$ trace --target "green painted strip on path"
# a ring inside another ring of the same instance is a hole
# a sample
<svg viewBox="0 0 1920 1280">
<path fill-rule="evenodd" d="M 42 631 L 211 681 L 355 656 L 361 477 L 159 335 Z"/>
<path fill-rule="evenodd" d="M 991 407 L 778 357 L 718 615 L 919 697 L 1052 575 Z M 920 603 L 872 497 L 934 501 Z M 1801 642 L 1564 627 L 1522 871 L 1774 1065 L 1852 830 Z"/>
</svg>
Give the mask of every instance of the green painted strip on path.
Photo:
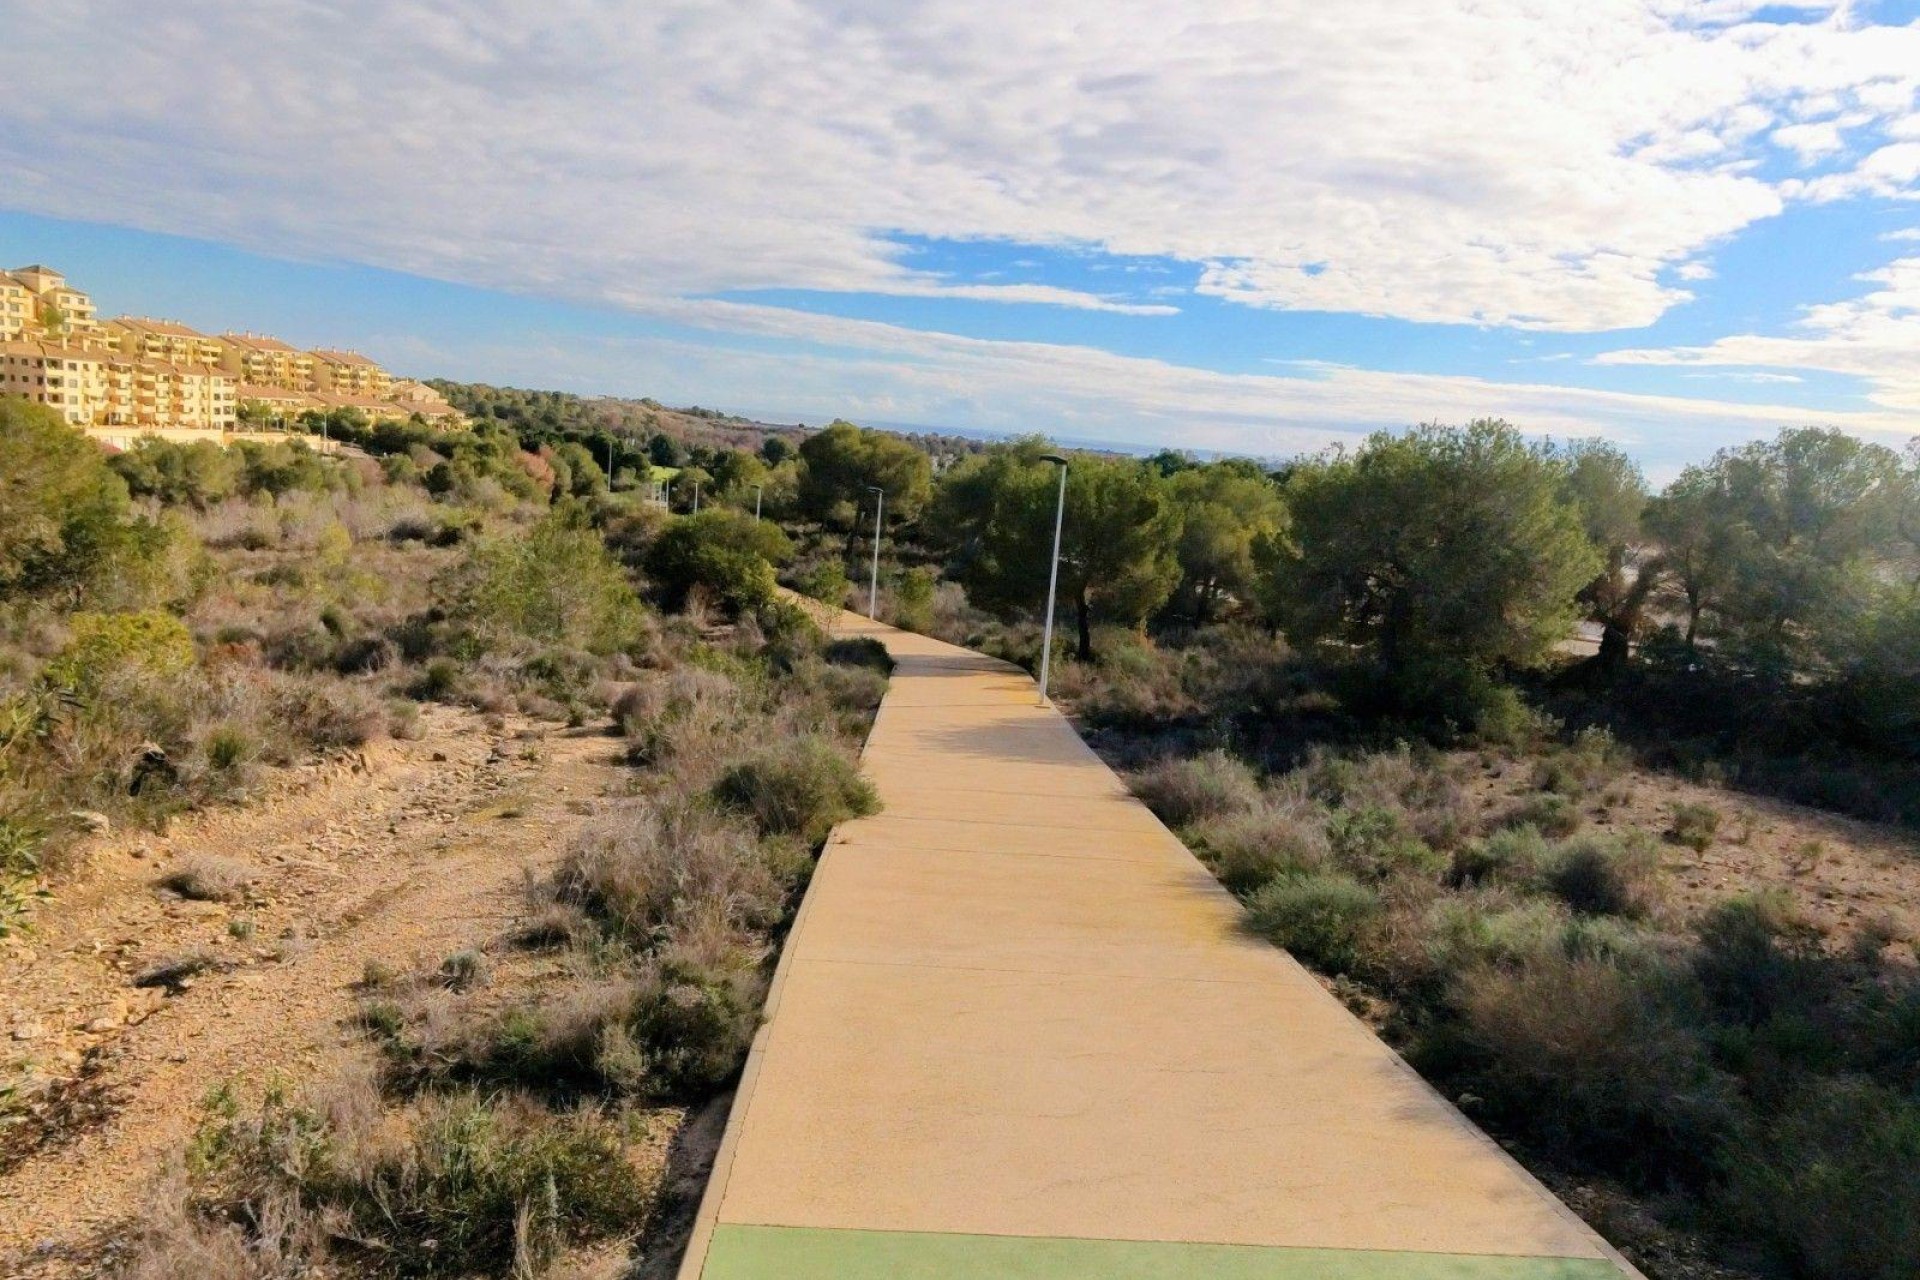
<svg viewBox="0 0 1920 1280">
<path fill-rule="evenodd" d="M 1154 1242 L 776 1227 L 721 1223 L 714 1231 L 702 1280 L 1196 1280 L 1507 1280 L 1620 1280 L 1622 1272 L 1604 1260 Z"/>
</svg>

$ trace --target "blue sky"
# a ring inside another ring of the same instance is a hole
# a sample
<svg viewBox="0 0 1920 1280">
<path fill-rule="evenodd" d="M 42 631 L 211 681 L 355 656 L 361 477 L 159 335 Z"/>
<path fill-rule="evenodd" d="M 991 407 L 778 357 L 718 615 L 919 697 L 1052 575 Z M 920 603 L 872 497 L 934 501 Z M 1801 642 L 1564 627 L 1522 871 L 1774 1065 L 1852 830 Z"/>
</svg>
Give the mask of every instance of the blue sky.
<svg viewBox="0 0 1920 1280">
<path fill-rule="evenodd" d="M 723 7 L 673 0 L 635 14 L 585 0 L 200 3 L 186 10 L 0 0 L 22 84 L 0 135 L 0 262 L 58 265 L 107 309 L 361 349 L 403 372 L 642 396 L 815 422 L 834 416 L 1282 455 L 1420 421 L 1502 415 L 1539 434 L 1615 438 L 1661 477 L 1719 447 L 1801 422 L 1829 422 L 1896 445 L 1920 430 L 1920 2 L 1770 6 L 1731 0 L 1603 0 L 1564 10 L 1513 0 L 1407 2 L 1357 21 L 1303 0 L 1067 0 L 1037 9 L 1000 0 L 774 0 Z"/>
</svg>

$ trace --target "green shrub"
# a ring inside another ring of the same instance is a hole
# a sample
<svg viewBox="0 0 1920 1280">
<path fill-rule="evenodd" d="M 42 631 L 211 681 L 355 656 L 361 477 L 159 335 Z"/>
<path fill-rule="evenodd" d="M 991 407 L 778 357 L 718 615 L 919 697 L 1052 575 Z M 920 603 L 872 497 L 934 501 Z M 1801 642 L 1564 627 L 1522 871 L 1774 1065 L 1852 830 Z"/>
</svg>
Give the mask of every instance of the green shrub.
<svg viewBox="0 0 1920 1280">
<path fill-rule="evenodd" d="M 258 750 L 257 744 L 247 731 L 235 725 L 220 725 L 207 736 L 204 746 L 208 767 L 217 772 L 226 773 L 238 768 L 254 758 Z"/>
<path fill-rule="evenodd" d="M 905 630 L 927 633 L 933 625 L 934 574 L 926 568 L 914 568 L 902 573 L 893 585 L 893 624 Z"/>
<path fill-rule="evenodd" d="M 1721 817 L 1718 811 L 1707 805 L 1692 803 L 1679 803 L 1674 806 L 1669 827 L 1666 834 L 1669 840 L 1702 852 L 1712 844 L 1719 827 Z"/>
<path fill-rule="evenodd" d="M 878 795 L 841 750 L 819 736 L 808 735 L 771 747 L 728 769 L 715 785 L 714 796 L 722 805 L 748 815 L 764 836 L 796 836 L 810 846 L 821 844 L 835 824 L 879 811 Z"/>
<path fill-rule="evenodd" d="M 824 559 L 810 566 L 795 579 L 796 588 L 803 594 L 837 609 L 845 607 L 851 584 L 838 559 Z"/>
<path fill-rule="evenodd" d="M 1131 791 L 1171 827 L 1183 827 L 1200 819 L 1218 817 L 1251 809 L 1261 799 L 1258 779 L 1247 765 L 1227 753 L 1217 749 L 1194 758 L 1163 760 L 1130 776 Z"/>
<path fill-rule="evenodd" d="M 48 684 L 87 697 L 95 696 L 117 675 L 132 673 L 165 677 L 182 673 L 194 665 L 195 653 L 191 634 L 180 619 L 168 613 L 153 610 L 128 613 L 77 613 L 70 619 L 72 638 L 47 664 L 42 676 Z"/>
<path fill-rule="evenodd" d="M 436 593 L 471 645 L 483 649 L 526 643 L 577 646 L 597 655 L 624 651 L 643 635 L 642 607 L 622 568 L 576 508 L 560 506 L 525 535 L 493 537 L 474 544 L 464 561 L 435 582 Z"/>
<path fill-rule="evenodd" d="M 1529 797 L 1504 816 L 1501 824 L 1508 827 L 1531 826 L 1548 837 L 1561 838 L 1572 835 L 1581 825 L 1583 820 L 1578 806 L 1564 795 L 1543 793 Z"/>
<path fill-rule="evenodd" d="M 1792 1105 L 1730 1151 L 1725 1161 L 1727 1213 L 1754 1238 L 1764 1242 L 1793 1274 L 1814 1277 L 1845 1277 L 1849 1280 L 1907 1280 L 1920 1272 L 1920 1146 L 1920 1100 L 1863 1080 L 1842 1080 L 1810 1084 Z"/>
<path fill-rule="evenodd" d="M 1400 812 L 1378 806 L 1337 810 L 1327 823 L 1327 834 L 1336 861 L 1359 876 L 1381 879 L 1403 872 L 1426 876 L 1439 874 L 1447 860 L 1406 829 Z"/>
<path fill-rule="evenodd" d="M 730 509 L 712 508 L 671 522 L 649 548 L 646 559 L 647 572 L 668 608 L 681 608 L 695 587 L 711 592 L 733 615 L 757 610 L 774 600 L 776 567 L 792 557 L 792 544 L 777 526 Z"/>
<path fill-rule="evenodd" d="M 101 449 L 52 410 L 14 397 L 0 397 L 0 599 L 19 593 L 66 592 L 70 597 L 100 587 L 121 574 L 142 575 L 144 565 L 163 550 L 167 535 L 159 525 L 132 517 L 125 483 L 111 470 Z"/>
<path fill-rule="evenodd" d="M 1591 915 L 1609 915 L 1637 918 L 1648 914 L 1657 901 L 1658 858 L 1649 843 L 1598 836 L 1573 839 L 1555 849 L 1541 871 L 1543 886 L 1575 911 Z"/>
<path fill-rule="evenodd" d="M 1456 850 L 1453 861 L 1452 880 L 1456 886 L 1475 885 L 1524 885 L 1532 883 L 1551 856 L 1551 846 L 1533 825 L 1497 829 L 1485 838 Z"/>
<path fill-rule="evenodd" d="M 1377 891 L 1337 871 L 1289 875 L 1273 880 L 1253 894 L 1248 901 L 1250 928 L 1304 962 L 1331 973 L 1349 973 L 1358 965 L 1363 941 L 1369 927 L 1383 914 L 1383 903 Z"/>
</svg>

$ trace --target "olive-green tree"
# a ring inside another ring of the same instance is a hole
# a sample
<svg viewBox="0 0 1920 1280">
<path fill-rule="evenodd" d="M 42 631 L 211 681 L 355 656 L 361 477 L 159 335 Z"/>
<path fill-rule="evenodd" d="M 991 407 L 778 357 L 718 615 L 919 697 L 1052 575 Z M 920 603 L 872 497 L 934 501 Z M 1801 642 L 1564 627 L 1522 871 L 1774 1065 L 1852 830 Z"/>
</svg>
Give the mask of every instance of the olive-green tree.
<svg viewBox="0 0 1920 1280">
<path fill-rule="evenodd" d="M 1096 620 L 1136 627 L 1164 604 L 1179 581 L 1179 514 L 1158 471 L 1132 460 L 1080 456 L 1072 459 L 1066 489 L 1058 592 L 1074 611 L 1079 658 L 1093 661 L 1092 627 Z M 958 466 L 944 478 L 933 520 L 955 555 L 954 570 L 979 604 L 1003 612 L 1035 608 L 1044 604 L 1058 493 L 1055 466 L 1041 460 L 1044 444 L 1031 440 L 989 451 Z"/>
<path fill-rule="evenodd" d="M 1401 697 L 1422 701 L 1482 683 L 1504 665 L 1536 665 L 1567 637 L 1581 612 L 1575 598 L 1601 569 L 1601 560 L 1565 492 L 1565 469 L 1549 449 L 1530 444 L 1506 422 L 1482 420 L 1461 428 L 1427 425 L 1402 435 L 1379 432 L 1353 453 L 1333 452 L 1295 467 L 1283 492 L 1293 523 L 1288 537 L 1261 543 L 1269 597 L 1286 632 L 1298 642 L 1326 644 L 1376 660 Z"/>
<path fill-rule="evenodd" d="M 1644 476 L 1636 463 L 1617 447 L 1600 440 L 1578 441 L 1559 455 L 1565 471 L 1565 495 L 1579 512 L 1585 531 L 1603 559 L 1598 573 L 1578 594 L 1589 620 L 1602 628 L 1596 665 L 1602 679 L 1614 679 L 1626 667 L 1649 612 L 1649 606 L 1666 573 L 1667 563 L 1647 530 L 1645 518 L 1650 496 Z"/>
<path fill-rule="evenodd" d="M 800 444 L 799 507 L 804 516 L 848 533 L 850 539 L 858 533 L 857 511 L 872 510 L 871 488 L 880 488 L 885 494 L 885 521 L 889 526 L 913 521 L 919 516 L 931 493 L 931 463 L 926 454 L 905 440 L 883 432 L 864 430 L 846 421 L 835 421 Z"/>
<path fill-rule="evenodd" d="M 1241 460 L 1228 460 L 1201 466 L 1173 470 L 1167 483 L 1168 494 L 1179 514 L 1182 529 L 1176 553 L 1182 575 L 1175 602 L 1186 609 L 1196 626 L 1205 624 L 1223 599 L 1247 599 L 1254 588 L 1256 571 L 1253 549 L 1257 541 L 1275 539 L 1285 528 L 1286 512 L 1277 488 L 1256 463 Z"/>
</svg>

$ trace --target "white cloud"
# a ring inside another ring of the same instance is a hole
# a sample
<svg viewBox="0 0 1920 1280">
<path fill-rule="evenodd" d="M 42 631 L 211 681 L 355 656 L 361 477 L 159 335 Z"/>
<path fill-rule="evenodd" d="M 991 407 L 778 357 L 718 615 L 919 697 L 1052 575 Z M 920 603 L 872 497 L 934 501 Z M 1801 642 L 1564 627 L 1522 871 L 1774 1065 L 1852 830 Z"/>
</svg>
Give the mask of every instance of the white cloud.
<svg viewBox="0 0 1920 1280">
<path fill-rule="evenodd" d="M 1910 435 L 1912 418 L 1892 413 L 1811 414 L 1797 406 L 1744 404 L 1463 377 L 1379 372 L 1319 361 L 1286 361 L 1286 373 L 1225 373 L 1074 345 L 988 340 L 756 305 L 709 301 L 641 303 L 646 312 L 694 331 L 687 336 L 495 348 L 470 359 L 493 377 L 566 375 L 577 385 L 613 393 L 643 385 L 662 395 L 696 398 L 724 385 L 731 407 L 795 413 L 813 422 L 844 414 L 857 420 L 967 425 L 1012 431 L 1040 429 L 1083 438 L 1286 455 L 1377 429 L 1503 415 L 1531 432 L 1565 438 L 1607 436 L 1655 466 L 1699 459 L 1714 448 L 1815 420 L 1865 434 Z"/>
<path fill-rule="evenodd" d="M 1795 198 L 1898 191 L 1916 177 L 1904 143 L 1876 139 L 1909 123 L 1920 72 L 1920 28 L 1861 28 L 1849 4 L 1801 5 L 1819 20 L 1790 26 L 1746 22 L 1762 6 L 1721 0 L 1592 0 L 1575 8 L 1529 0 L 1418 0 L 1354 11 L 1309 0 L 1061 0 L 1038 6 L 1019 0 L 771 0 L 610 5 L 598 1 L 208 0 L 188 6 L 0 0 L 8 40 L 9 104 L 0 117 L 0 203 L 41 213 L 210 237 L 269 252 L 358 261 L 471 283 L 585 299 L 685 296 L 764 287 L 930 293 L 1114 310 L 1155 304 L 1037 286 L 996 287 L 913 269 L 890 237 L 983 238 L 1177 258 L 1203 267 L 1200 291 L 1246 304 L 1557 330 L 1643 326 L 1689 295 L 1670 284 L 1699 253 Z M 1871 151 L 1858 165 L 1777 189 L 1751 171 L 1775 141 L 1830 165 L 1856 134 Z"/>
<path fill-rule="evenodd" d="M 1899 429 L 1912 433 L 1920 424 L 1912 415 L 1920 411 L 1920 257 L 1907 257 L 1857 278 L 1877 287 L 1852 300 L 1806 307 L 1790 336 L 1733 335 L 1702 346 L 1619 350 L 1596 356 L 1596 364 L 1680 366 L 1729 366 L 1768 369 L 1796 368 L 1855 376 L 1868 382 L 1870 402 L 1905 416 Z"/>
</svg>

